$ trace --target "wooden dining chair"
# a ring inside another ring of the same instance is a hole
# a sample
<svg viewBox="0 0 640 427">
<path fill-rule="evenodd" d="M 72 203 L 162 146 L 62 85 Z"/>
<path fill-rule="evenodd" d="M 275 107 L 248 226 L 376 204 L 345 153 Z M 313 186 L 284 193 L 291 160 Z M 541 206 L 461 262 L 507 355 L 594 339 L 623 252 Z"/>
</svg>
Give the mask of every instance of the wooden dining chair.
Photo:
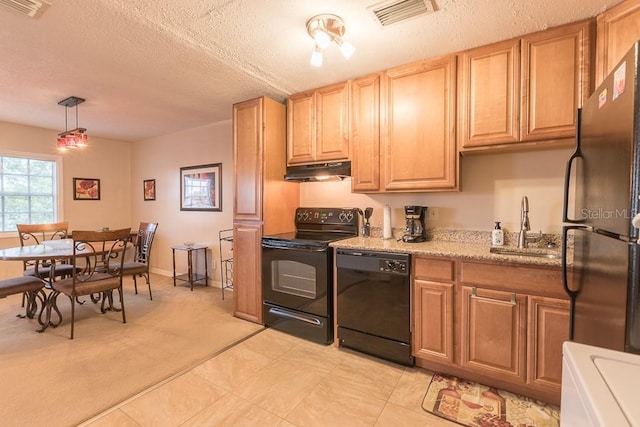
<svg viewBox="0 0 640 427">
<path fill-rule="evenodd" d="M 135 293 L 138 294 L 136 277 L 144 277 L 148 286 L 150 300 L 152 300 L 152 293 L 150 285 L 150 280 L 149 273 L 151 249 L 157 228 L 158 223 L 151 223 L 141 222 L 138 231 L 134 248 L 135 251 L 133 261 L 124 263 L 123 267 L 125 276 L 133 275 Z"/>
<path fill-rule="evenodd" d="M 71 277 L 51 282 L 52 291 L 48 300 L 48 311 L 47 319 L 51 319 L 51 311 L 55 311 L 61 320 L 62 316 L 57 304 L 57 299 L 60 294 L 66 295 L 71 303 L 71 329 L 70 338 L 74 339 L 75 309 L 77 304 L 81 304 L 76 297 L 83 296 L 100 295 L 102 302 L 100 310 L 102 314 L 106 313 L 105 303 L 113 304 L 113 291 L 118 289 L 120 308 L 108 307 L 114 311 L 122 311 L 122 323 L 126 323 L 124 300 L 122 287 L 123 267 L 126 252 L 131 240 L 130 228 L 116 230 L 94 231 L 73 230 L 72 234 L 73 238 L 73 251 L 72 264 L 74 268 Z"/>
<path fill-rule="evenodd" d="M 49 241 L 68 238 L 68 222 L 64 222 L 41 224 L 17 224 L 17 228 L 21 246 L 34 245 L 42 244 Z M 73 268 L 71 264 L 57 263 L 47 260 L 43 261 L 31 260 L 23 261 L 23 276 L 35 276 L 50 282 L 54 280 L 58 277 L 70 277 Z"/>
</svg>

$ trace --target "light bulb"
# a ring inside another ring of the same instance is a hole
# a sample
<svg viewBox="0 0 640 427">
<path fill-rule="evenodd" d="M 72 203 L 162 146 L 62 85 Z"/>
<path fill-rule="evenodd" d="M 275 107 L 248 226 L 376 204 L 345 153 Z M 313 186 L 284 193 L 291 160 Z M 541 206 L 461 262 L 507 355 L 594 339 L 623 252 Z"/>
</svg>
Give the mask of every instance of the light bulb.
<svg viewBox="0 0 640 427">
<path fill-rule="evenodd" d="M 327 48 L 330 44 L 331 42 L 331 38 L 328 33 L 322 30 L 319 29 L 314 32 L 314 37 L 313 37 L 316 43 L 316 46 L 323 50 Z"/>
<path fill-rule="evenodd" d="M 354 53 L 355 51 L 355 47 L 351 44 L 348 42 L 346 42 L 339 38 L 336 38 L 336 43 L 337 43 L 342 54 L 345 58 L 346 59 L 350 59 Z"/>
<path fill-rule="evenodd" d="M 321 67 L 323 63 L 323 57 L 322 50 L 317 46 L 316 46 L 311 56 L 310 63 L 312 66 L 317 67 Z"/>
</svg>

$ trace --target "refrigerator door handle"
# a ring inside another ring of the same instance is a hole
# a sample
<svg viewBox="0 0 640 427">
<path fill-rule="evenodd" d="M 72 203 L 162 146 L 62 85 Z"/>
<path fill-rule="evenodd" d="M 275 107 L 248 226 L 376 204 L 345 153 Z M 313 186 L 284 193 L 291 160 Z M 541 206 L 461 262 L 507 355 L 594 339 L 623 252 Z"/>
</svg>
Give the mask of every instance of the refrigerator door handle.
<svg viewBox="0 0 640 427">
<path fill-rule="evenodd" d="M 568 266 L 567 259 L 568 245 L 567 241 L 568 237 L 568 231 L 573 230 L 589 231 L 589 227 L 579 226 L 564 226 L 562 232 L 562 264 L 562 281 L 563 287 L 568 296 L 573 300 L 576 295 L 578 294 L 578 290 L 574 290 L 570 289 L 569 285 L 568 276 Z"/>
<path fill-rule="evenodd" d="M 588 231 L 589 229 L 583 226 L 564 226 L 562 233 L 562 284 L 565 291 L 570 299 L 570 310 L 569 333 L 569 339 L 573 341 L 574 321 L 574 313 L 575 301 L 579 291 L 570 289 L 568 279 L 567 250 L 567 246 L 568 232 L 571 230 L 577 230 Z"/>
<path fill-rule="evenodd" d="M 564 194 L 563 209 L 563 222 L 577 224 L 584 222 L 576 219 L 570 219 L 568 216 L 569 190 L 573 161 L 582 157 L 580 132 L 581 126 L 581 108 L 578 108 L 576 114 L 576 146 L 574 151 L 567 163 L 565 174 Z"/>
<path fill-rule="evenodd" d="M 624 236 L 618 233 L 611 232 L 603 229 L 596 228 L 594 227 L 592 231 L 598 234 L 615 239 L 626 242 L 630 242 L 630 240 L 628 236 Z"/>
</svg>

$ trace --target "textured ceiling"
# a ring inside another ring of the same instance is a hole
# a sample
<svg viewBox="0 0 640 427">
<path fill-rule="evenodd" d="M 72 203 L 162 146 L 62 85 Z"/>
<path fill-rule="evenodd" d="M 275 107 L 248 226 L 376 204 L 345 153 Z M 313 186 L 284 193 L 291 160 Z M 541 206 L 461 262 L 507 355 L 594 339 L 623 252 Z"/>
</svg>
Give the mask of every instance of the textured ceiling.
<svg viewBox="0 0 640 427">
<path fill-rule="evenodd" d="M 64 131 L 64 109 L 56 103 L 71 95 L 87 99 L 79 108 L 79 125 L 88 128 L 88 135 L 127 141 L 134 141 L 230 119 L 232 103 L 264 95 L 283 101 L 290 94 L 368 74 L 388 68 L 509 38 L 597 15 L 622 0 L 435 0 L 437 12 L 381 28 L 367 9 L 381 0 L 200 0 L 50 0 L 51 6 L 38 20 L 27 17 L 0 6 L 0 120 Z M 335 45 L 325 51 L 324 66 L 318 70 L 308 64 L 314 41 L 306 33 L 305 23 L 310 17 L 323 13 L 337 14 L 344 19 L 347 27 L 345 37 L 358 49 L 350 60 L 343 59 Z M 69 129 L 75 127 L 75 115 L 70 115 Z"/>
</svg>

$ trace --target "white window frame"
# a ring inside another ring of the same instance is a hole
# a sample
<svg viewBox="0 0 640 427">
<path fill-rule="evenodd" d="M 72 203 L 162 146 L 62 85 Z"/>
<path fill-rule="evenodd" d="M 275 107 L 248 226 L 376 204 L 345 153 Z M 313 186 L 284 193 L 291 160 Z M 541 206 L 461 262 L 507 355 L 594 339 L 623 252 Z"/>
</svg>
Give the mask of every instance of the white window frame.
<svg viewBox="0 0 640 427">
<path fill-rule="evenodd" d="M 5 157 L 14 157 L 38 160 L 52 161 L 55 162 L 56 196 L 55 198 L 56 212 L 55 222 L 63 221 L 64 216 L 63 207 L 64 206 L 63 202 L 64 198 L 62 180 L 63 182 L 63 157 L 59 155 L 26 152 L 5 150 L 0 150 L 0 156 Z M 13 238 L 17 237 L 17 231 L 0 231 L 0 238 Z"/>
</svg>

